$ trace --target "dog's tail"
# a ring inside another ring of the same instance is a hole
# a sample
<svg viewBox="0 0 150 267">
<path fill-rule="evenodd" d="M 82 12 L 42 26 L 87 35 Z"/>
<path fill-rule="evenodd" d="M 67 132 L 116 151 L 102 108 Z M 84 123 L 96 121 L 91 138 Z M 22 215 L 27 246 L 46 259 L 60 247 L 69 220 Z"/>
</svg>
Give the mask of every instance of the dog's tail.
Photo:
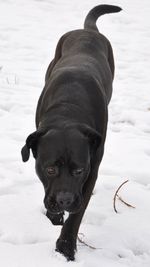
<svg viewBox="0 0 150 267">
<path fill-rule="evenodd" d="M 122 9 L 120 7 L 112 5 L 99 5 L 95 7 L 91 10 L 90 11 L 87 15 L 85 19 L 84 25 L 84 29 L 88 29 L 96 31 L 98 31 L 98 29 L 96 25 L 96 22 L 99 16 L 109 13 L 111 13 L 120 12 Z"/>
</svg>

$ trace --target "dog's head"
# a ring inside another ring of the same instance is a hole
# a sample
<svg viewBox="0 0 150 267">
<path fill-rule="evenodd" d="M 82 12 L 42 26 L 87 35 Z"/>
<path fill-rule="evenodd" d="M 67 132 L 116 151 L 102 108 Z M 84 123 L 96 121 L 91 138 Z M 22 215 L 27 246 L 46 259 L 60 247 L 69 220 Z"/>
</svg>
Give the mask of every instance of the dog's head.
<svg viewBox="0 0 150 267">
<path fill-rule="evenodd" d="M 47 210 L 51 213 L 57 214 L 63 211 L 74 213 L 78 211 L 82 205 L 83 188 L 88 178 L 91 168 L 91 160 L 99 145 L 100 145 L 101 137 L 96 131 L 87 126 L 81 125 L 77 127 L 61 129 L 51 129 L 47 131 L 37 131 L 28 136 L 25 146 L 22 149 L 22 158 L 24 162 L 28 160 L 30 155 L 30 148 L 36 161 L 36 171 L 38 176 L 43 184 L 45 191 L 44 203 Z"/>
</svg>

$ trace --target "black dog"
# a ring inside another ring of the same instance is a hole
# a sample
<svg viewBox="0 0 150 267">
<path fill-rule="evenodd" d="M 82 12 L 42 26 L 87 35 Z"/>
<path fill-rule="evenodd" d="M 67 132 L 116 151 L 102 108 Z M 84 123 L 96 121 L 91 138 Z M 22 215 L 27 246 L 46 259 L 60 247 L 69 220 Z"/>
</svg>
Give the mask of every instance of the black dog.
<svg viewBox="0 0 150 267">
<path fill-rule="evenodd" d="M 44 203 L 47 210 L 47 215 L 54 225 L 63 224 L 61 233 L 56 245 L 56 250 L 63 254 L 69 260 L 74 260 L 74 256 L 76 248 L 76 241 L 79 228 L 84 213 L 89 201 L 96 181 L 99 165 L 103 156 L 107 125 L 108 116 L 107 107 L 112 94 L 112 82 L 114 74 L 114 65 L 112 49 L 110 43 L 103 35 L 99 33 L 96 25 L 96 21 L 98 17 L 106 13 L 120 12 L 121 8 L 109 5 L 99 5 L 92 9 L 88 14 L 85 20 L 84 29 L 69 32 L 62 36 L 59 41 L 56 50 L 55 56 L 48 68 L 46 75 L 46 82 L 38 103 L 36 115 L 36 124 L 37 130 L 28 136 L 25 146 L 22 149 L 22 157 L 24 162 L 29 160 L 30 148 L 36 161 L 36 172 L 44 186 L 45 192 L 45 196 Z M 69 211 L 69 218 L 64 222 L 63 217 L 64 211 Z"/>
</svg>

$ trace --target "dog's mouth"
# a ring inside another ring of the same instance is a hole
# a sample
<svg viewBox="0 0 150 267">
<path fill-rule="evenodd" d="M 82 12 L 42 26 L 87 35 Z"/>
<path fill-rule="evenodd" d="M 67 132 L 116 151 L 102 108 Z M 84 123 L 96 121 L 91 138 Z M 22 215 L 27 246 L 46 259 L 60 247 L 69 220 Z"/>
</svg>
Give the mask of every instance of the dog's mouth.
<svg viewBox="0 0 150 267">
<path fill-rule="evenodd" d="M 61 207 L 60 206 L 56 201 L 54 197 L 46 198 L 45 196 L 44 203 L 45 207 L 49 213 L 53 214 L 54 215 L 59 215 L 66 211 L 70 213 L 70 214 L 74 214 L 80 211 L 80 210 L 82 206 L 82 199 L 79 195 L 78 197 L 76 197 L 74 201 L 70 206 L 66 208 L 65 206 L 65 208 Z"/>
<path fill-rule="evenodd" d="M 52 214 L 59 214 L 63 212 L 60 208 L 57 203 L 54 199 L 55 198 L 50 197 L 52 198 L 46 197 L 44 199 L 44 203 L 45 207 L 49 213 L 50 212 Z"/>
</svg>

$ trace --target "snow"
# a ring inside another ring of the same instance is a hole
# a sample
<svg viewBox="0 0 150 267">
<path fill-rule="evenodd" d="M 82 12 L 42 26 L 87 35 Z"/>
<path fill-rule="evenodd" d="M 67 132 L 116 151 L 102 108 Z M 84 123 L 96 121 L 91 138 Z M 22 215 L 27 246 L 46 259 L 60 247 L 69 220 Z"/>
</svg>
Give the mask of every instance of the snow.
<svg viewBox="0 0 150 267">
<path fill-rule="evenodd" d="M 66 266 L 91 267 L 150 267 L 150 178 L 150 100 L 149 96 L 150 42 L 150 2 L 146 0 L 141 1 L 119 0 L 112 1 L 108 0 L 102 3 L 121 5 L 123 11 L 117 14 L 103 16 L 98 22 L 99 29 L 111 42 L 115 54 L 116 71 L 113 96 L 109 109 L 109 123 L 104 157 L 100 168 L 98 181 L 80 228 L 79 236 L 85 243 L 97 249 L 93 249 L 79 242 L 75 262 L 66 263 L 66 259 L 55 251 L 55 243 L 60 231 L 60 227 L 53 226 L 46 217 L 43 202 L 44 193 L 42 185 L 36 176 L 34 169 L 34 162 L 32 158 L 26 165 L 21 162 L 20 150 L 28 134 L 36 130 L 34 121 L 36 104 L 44 83 L 44 76 L 48 65 L 54 54 L 54 50 L 60 36 L 67 31 L 82 27 L 85 16 L 89 10 L 100 2 L 96 0 L 71 1 L 35 0 L 0 0 L 0 111 L 0 202 L 0 266 L 5 267 L 40 267 L 55 266 L 62 267 Z M 113 198 L 117 189 L 126 179 L 130 180 L 121 189 L 119 194 L 124 200 L 133 205 L 135 209 L 127 207 L 117 199 L 116 204 L 118 214 L 113 211 Z"/>
</svg>

